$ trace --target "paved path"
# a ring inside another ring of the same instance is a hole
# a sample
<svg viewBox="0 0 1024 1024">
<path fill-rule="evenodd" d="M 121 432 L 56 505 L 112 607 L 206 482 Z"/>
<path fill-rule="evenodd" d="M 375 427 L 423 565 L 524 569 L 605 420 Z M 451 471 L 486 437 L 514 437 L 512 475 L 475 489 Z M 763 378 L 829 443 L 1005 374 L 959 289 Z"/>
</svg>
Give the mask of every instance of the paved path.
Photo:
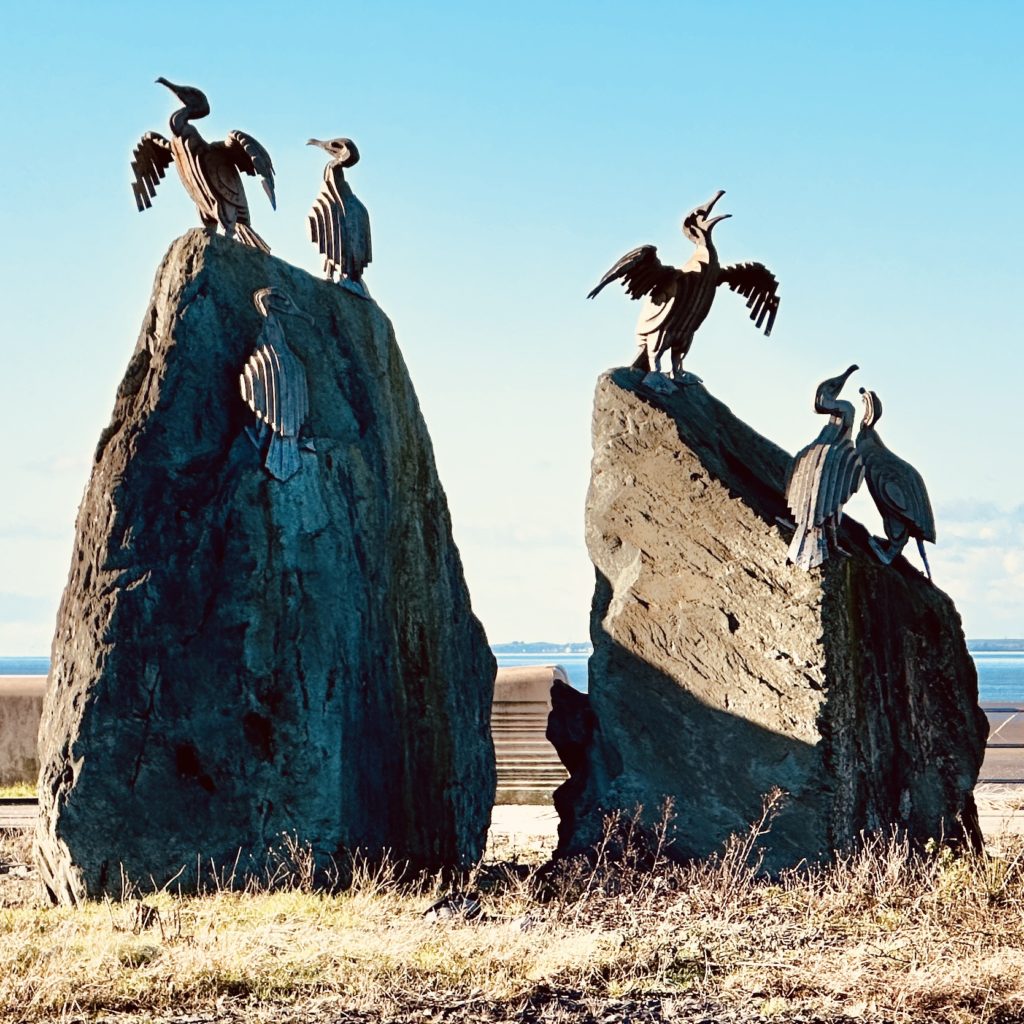
<svg viewBox="0 0 1024 1024">
<path fill-rule="evenodd" d="M 34 826 L 36 817 L 36 806 L 35 801 L 15 801 L 5 800 L 0 802 L 0 830 L 9 829 L 29 829 Z"/>
</svg>

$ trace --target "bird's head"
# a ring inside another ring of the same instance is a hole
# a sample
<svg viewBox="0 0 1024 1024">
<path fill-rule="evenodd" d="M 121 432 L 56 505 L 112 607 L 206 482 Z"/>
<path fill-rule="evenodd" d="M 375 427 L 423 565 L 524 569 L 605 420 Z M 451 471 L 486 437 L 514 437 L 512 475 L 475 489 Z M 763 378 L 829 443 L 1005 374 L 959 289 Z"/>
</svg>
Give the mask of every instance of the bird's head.
<svg viewBox="0 0 1024 1024">
<path fill-rule="evenodd" d="M 835 402 L 850 375 L 860 368 L 854 363 L 842 374 L 822 381 L 817 388 L 815 399 L 815 409 L 819 412 L 832 412 L 830 404 Z"/>
<path fill-rule="evenodd" d="M 210 112 L 210 107 L 206 95 L 198 88 L 182 85 L 177 85 L 160 76 L 155 82 L 165 86 L 177 96 L 184 106 L 188 114 L 189 119 L 195 119 L 207 116 Z"/>
<path fill-rule="evenodd" d="M 312 138 L 308 140 L 307 144 L 319 147 L 329 154 L 334 164 L 338 164 L 344 168 L 352 167 L 359 159 L 359 152 L 355 144 L 351 139 L 341 137 L 324 141 Z"/>
<path fill-rule="evenodd" d="M 254 292 L 253 300 L 256 307 L 265 318 L 271 315 L 290 315 L 300 317 L 312 325 L 314 321 L 312 317 L 303 311 L 296 305 L 288 294 L 281 289 L 273 287 L 265 287 Z"/>
<path fill-rule="evenodd" d="M 692 210 L 684 219 L 682 225 L 682 231 L 686 238 L 697 245 L 704 244 L 709 240 L 712 229 L 716 223 L 731 216 L 727 214 L 723 214 L 716 217 L 710 217 L 711 211 L 720 198 L 725 194 L 724 190 L 718 190 L 708 201 Z"/>
<path fill-rule="evenodd" d="M 874 391 L 867 390 L 863 387 L 858 390 L 863 399 L 864 407 L 864 413 L 862 421 L 862 427 L 867 427 L 874 426 L 881 417 L 882 413 L 882 405 L 878 396 Z"/>
</svg>

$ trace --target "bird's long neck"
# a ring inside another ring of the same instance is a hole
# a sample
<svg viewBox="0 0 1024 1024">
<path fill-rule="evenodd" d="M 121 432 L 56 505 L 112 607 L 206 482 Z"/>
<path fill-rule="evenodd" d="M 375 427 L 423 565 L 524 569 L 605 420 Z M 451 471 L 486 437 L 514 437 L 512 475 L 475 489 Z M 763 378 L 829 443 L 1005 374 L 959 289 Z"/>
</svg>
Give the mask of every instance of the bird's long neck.
<svg viewBox="0 0 1024 1024">
<path fill-rule="evenodd" d="M 708 237 L 701 241 L 695 242 L 695 250 L 691 258 L 691 262 L 695 262 L 718 269 L 719 263 L 716 249 L 711 239 Z"/>
<path fill-rule="evenodd" d="M 851 436 L 856 413 L 852 403 L 832 397 L 826 394 L 819 394 L 816 401 L 815 408 L 818 413 L 829 415 L 830 421 L 826 430 L 832 429 L 838 438 Z"/>
<path fill-rule="evenodd" d="M 199 135 L 198 129 L 190 123 L 193 118 L 205 116 L 205 114 L 186 105 L 172 113 L 170 120 L 170 130 L 174 136 L 181 137 L 187 134 Z"/>
<path fill-rule="evenodd" d="M 340 162 L 333 160 L 326 165 L 324 175 L 325 180 L 329 183 L 333 182 L 336 187 L 341 191 L 346 185 L 344 168 Z"/>
<path fill-rule="evenodd" d="M 862 420 L 858 431 L 857 440 L 858 448 L 866 446 L 881 449 L 887 449 L 876 429 L 875 423 Z"/>
<path fill-rule="evenodd" d="M 284 328 L 280 318 L 275 312 L 269 311 L 266 317 L 261 339 L 263 344 L 277 346 L 286 345 L 285 338 Z"/>
</svg>

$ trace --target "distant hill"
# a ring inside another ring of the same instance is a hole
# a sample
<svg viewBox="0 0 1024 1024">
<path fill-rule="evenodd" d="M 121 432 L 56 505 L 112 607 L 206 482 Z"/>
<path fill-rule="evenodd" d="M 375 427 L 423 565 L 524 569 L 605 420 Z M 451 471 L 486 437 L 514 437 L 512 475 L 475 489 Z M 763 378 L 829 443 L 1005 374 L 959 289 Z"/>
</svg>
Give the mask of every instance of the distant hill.
<svg viewBox="0 0 1024 1024">
<path fill-rule="evenodd" d="M 510 643 L 492 644 L 491 649 L 496 654 L 590 654 L 593 646 L 588 642 L 580 642 L 558 643 L 540 641 L 536 642 L 529 642 L 515 641 Z"/>
<path fill-rule="evenodd" d="M 1024 652 L 1024 639 L 1004 638 L 1000 639 L 969 639 L 967 643 L 969 651 L 982 653 L 987 652 Z"/>
</svg>

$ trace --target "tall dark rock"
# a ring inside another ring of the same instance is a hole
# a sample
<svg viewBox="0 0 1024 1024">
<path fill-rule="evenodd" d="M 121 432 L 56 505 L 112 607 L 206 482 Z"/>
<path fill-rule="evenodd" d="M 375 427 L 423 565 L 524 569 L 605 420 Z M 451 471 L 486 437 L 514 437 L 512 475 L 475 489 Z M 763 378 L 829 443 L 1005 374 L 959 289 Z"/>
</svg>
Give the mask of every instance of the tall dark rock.
<svg viewBox="0 0 1024 1024">
<path fill-rule="evenodd" d="M 53 899 L 64 902 L 120 891 L 121 876 L 145 884 L 196 884 L 196 865 L 255 867 L 282 832 L 294 833 L 324 859 L 359 847 L 430 867 L 471 862 L 482 850 L 495 789 L 489 721 L 495 664 L 470 604 L 425 424 L 389 321 L 374 304 L 245 246 L 195 230 L 175 241 L 160 267 L 137 347 L 118 391 L 111 423 L 103 433 L 79 516 L 70 575 L 59 612 L 41 735 L 41 816 L 36 858 Z M 265 322 L 251 302 L 256 288 L 280 286 L 316 323 L 286 318 L 287 343 L 304 364 L 309 384 L 308 434 L 316 451 L 301 450 L 301 471 L 283 483 L 270 477 L 243 428 L 254 422 L 239 393 L 238 377 Z"/>
<path fill-rule="evenodd" d="M 901 558 L 888 568 L 872 556 L 863 527 L 844 519 L 842 542 L 855 553 L 807 573 L 786 563 L 791 531 L 777 521 L 788 516 L 783 494 L 789 456 L 741 421 L 699 385 L 665 396 L 643 387 L 640 372 L 622 368 L 600 377 L 595 397 L 593 470 L 587 508 L 587 543 L 598 574 L 591 618 L 590 711 L 565 706 L 570 721 L 549 730 L 553 740 L 587 722 L 586 757 L 573 745 L 570 780 L 555 797 L 562 810 L 559 853 L 580 851 L 597 838 L 604 813 L 641 807 L 648 818 L 656 817 L 666 796 L 674 800 L 677 855 L 705 856 L 758 818 L 764 796 L 776 786 L 790 794 L 764 843 L 767 869 L 823 859 L 856 843 L 860 834 L 898 827 L 919 842 L 934 837 L 980 841 L 972 792 L 983 756 L 988 724 L 979 706 L 976 675 L 953 601 Z"/>
</svg>

